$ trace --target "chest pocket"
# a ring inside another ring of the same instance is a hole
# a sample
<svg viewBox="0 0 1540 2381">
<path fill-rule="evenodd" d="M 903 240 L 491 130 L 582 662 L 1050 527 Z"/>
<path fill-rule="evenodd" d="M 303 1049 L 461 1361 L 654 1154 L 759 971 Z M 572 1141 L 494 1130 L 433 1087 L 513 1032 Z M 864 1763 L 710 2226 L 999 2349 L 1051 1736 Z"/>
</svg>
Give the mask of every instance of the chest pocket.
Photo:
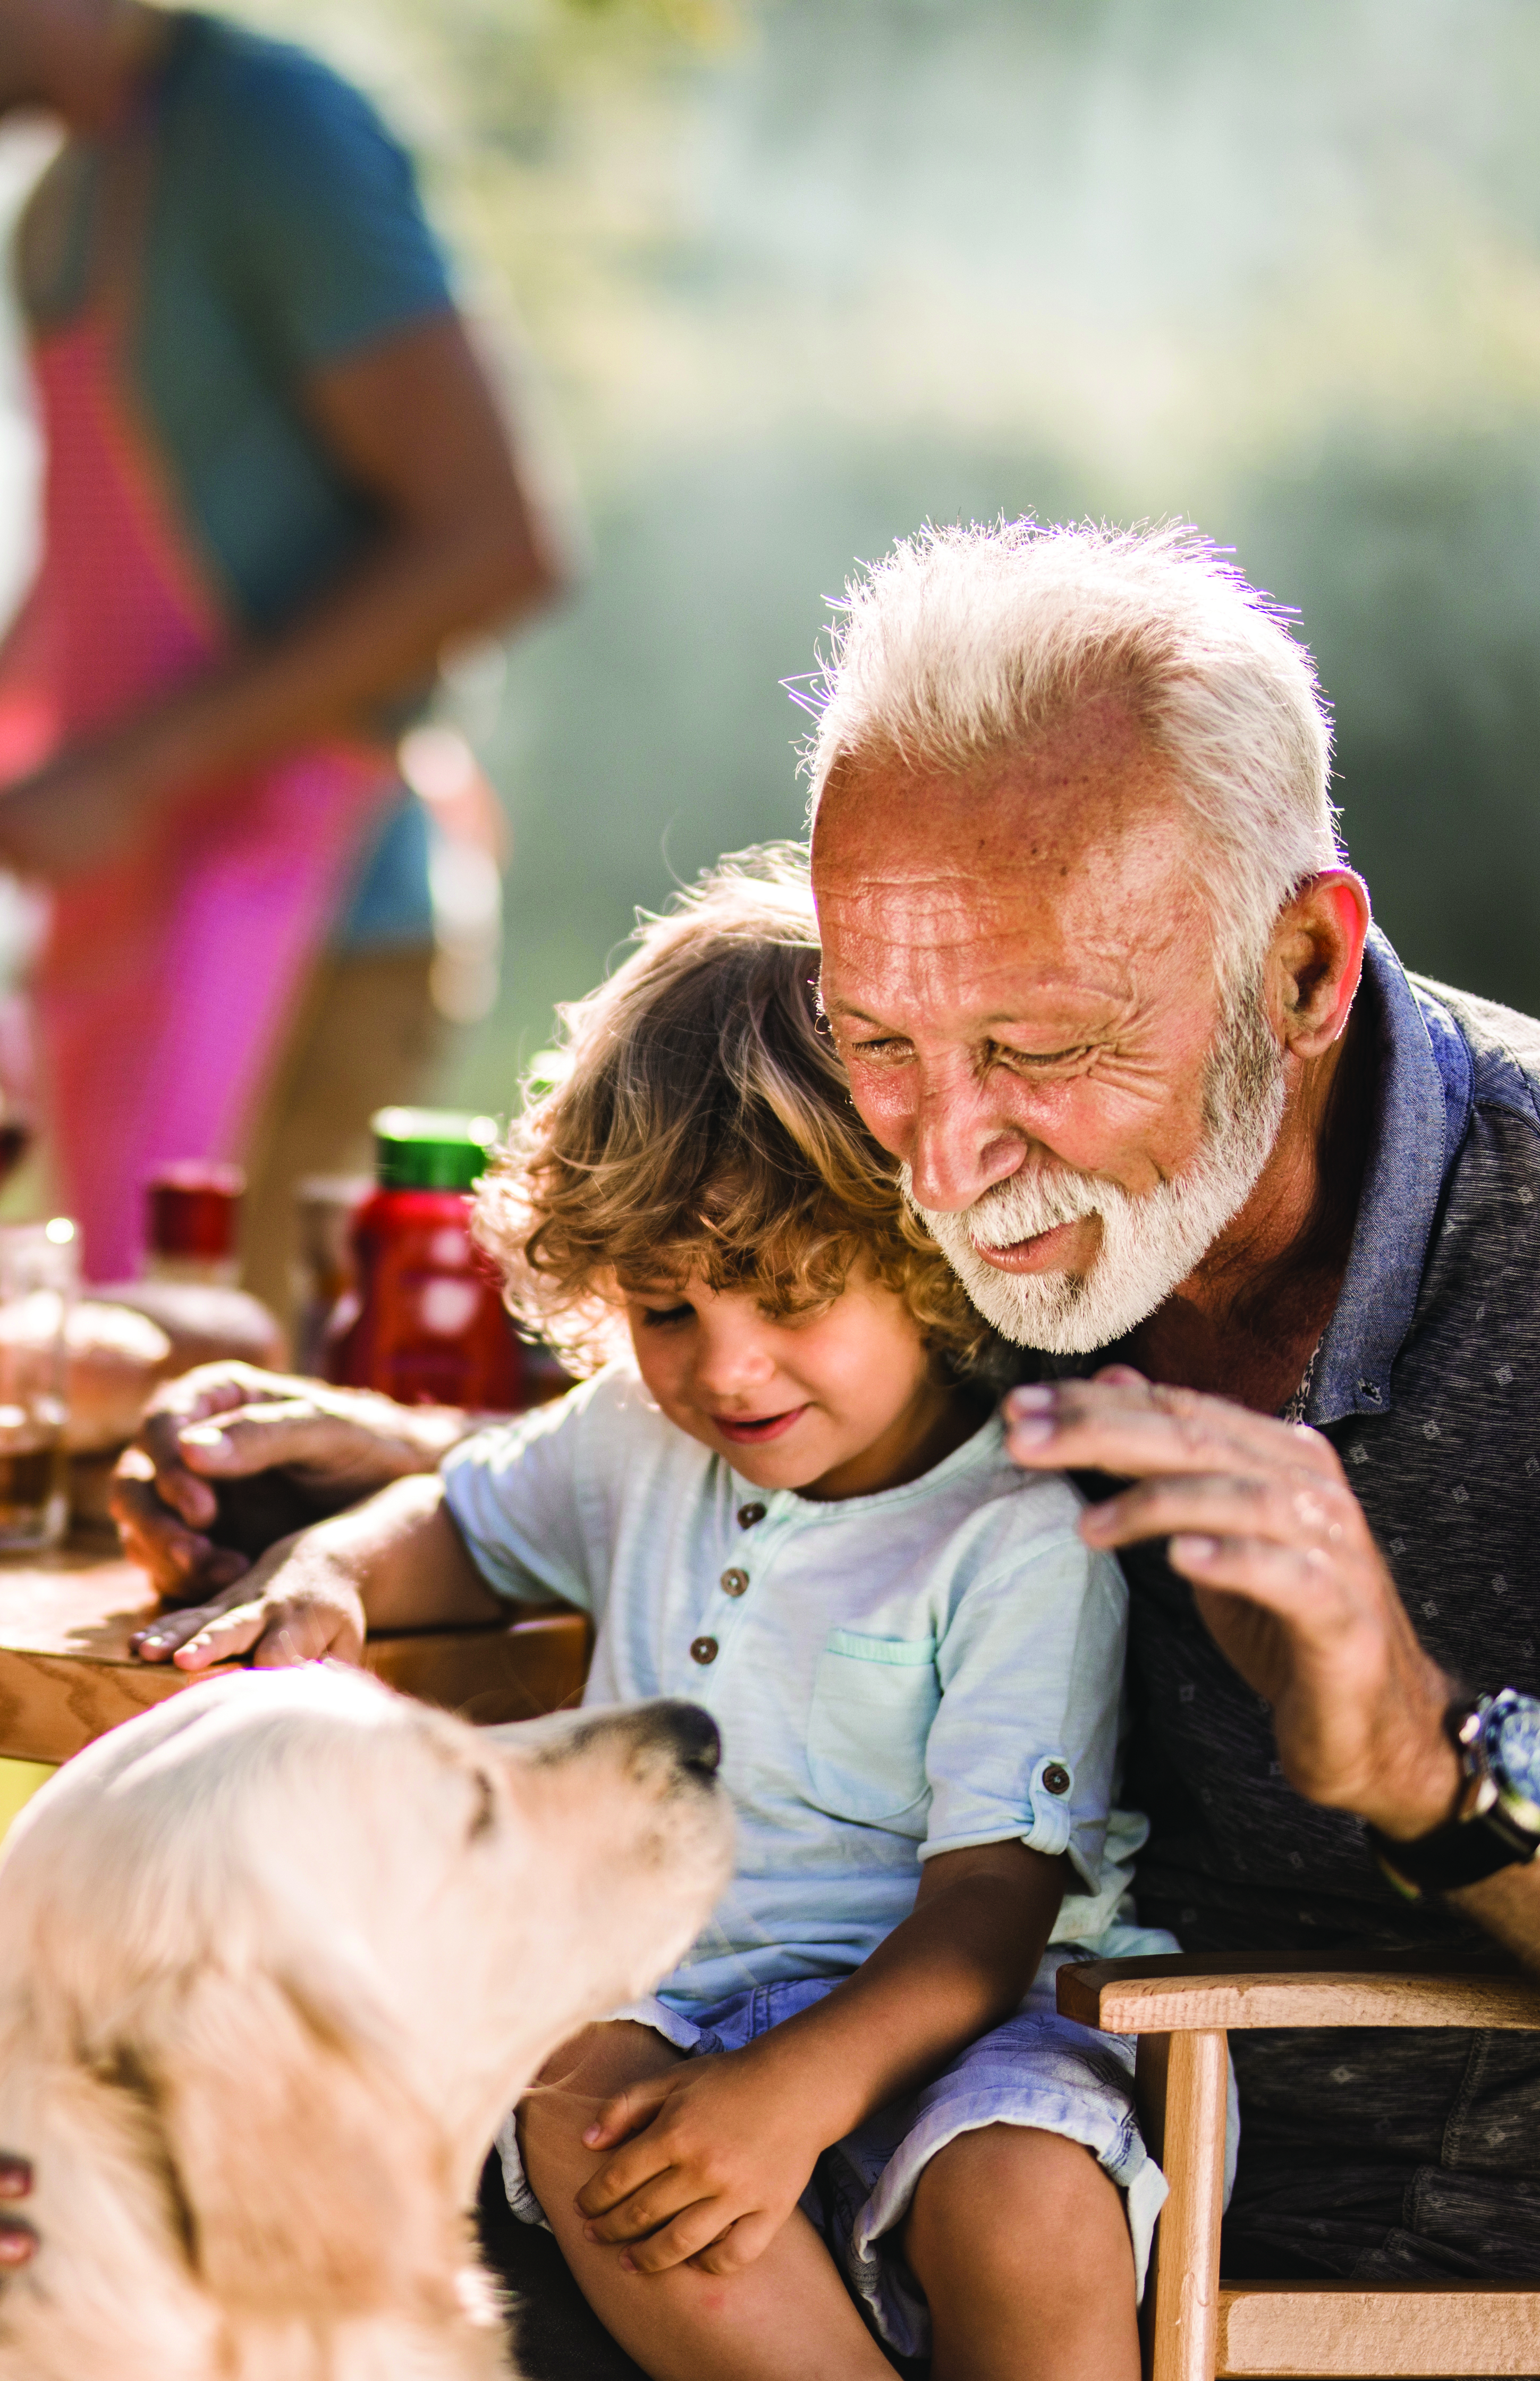
<svg viewBox="0 0 1540 2381">
<path fill-rule="evenodd" d="M 816 1671 L 808 1736 L 808 1761 L 815 1802 L 834 1815 L 862 1823 L 898 1825 L 899 1833 L 923 1836 L 929 1799 L 924 1763 L 928 1734 L 941 1700 L 934 1639 L 886 1639 L 838 1629 L 830 1631 Z"/>
</svg>

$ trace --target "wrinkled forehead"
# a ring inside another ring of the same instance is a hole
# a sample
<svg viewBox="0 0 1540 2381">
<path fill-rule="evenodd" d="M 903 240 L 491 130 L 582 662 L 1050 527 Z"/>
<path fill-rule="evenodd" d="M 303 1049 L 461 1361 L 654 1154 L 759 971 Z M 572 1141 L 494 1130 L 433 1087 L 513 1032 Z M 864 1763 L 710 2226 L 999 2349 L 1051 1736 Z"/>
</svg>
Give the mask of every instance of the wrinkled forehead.
<svg viewBox="0 0 1540 2381">
<path fill-rule="evenodd" d="M 815 824 L 813 874 L 823 943 L 825 1002 L 853 1001 L 902 979 L 908 996 L 923 1000 L 934 988 L 997 1001 L 1008 976 L 1019 995 L 1040 990 L 1123 1000 L 1138 981 L 1171 965 L 1175 950 L 1205 973 L 1212 933 L 1204 914 L 1201 865 L 1189 812 L 1169 766 L 1127 723 L 1090 721 L 965 778 L 913 768 L 895 759 L 849 762 L 831 775 Z"/>
</svg>

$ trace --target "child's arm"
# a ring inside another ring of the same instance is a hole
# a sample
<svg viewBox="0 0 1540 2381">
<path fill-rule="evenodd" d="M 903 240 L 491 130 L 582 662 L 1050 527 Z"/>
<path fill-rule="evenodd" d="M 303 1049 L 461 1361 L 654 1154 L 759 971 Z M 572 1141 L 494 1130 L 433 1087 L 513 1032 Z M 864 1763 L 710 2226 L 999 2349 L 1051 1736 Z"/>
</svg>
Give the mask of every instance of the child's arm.
<svg viewBox="0 0 1540 2381">
<path fill-rule="evenodd" d="M 820 2154 L 883 2105 L 929 2080 L 959 2050 L 1016 2009 L 1040 1963 L 1071 1873 L 1066 1857 L 1049 1858 L 1011 1840 L 937 1855 L 924 1864 L 915 1909 L 855 1972 L 815 2007 L 788 2021 L 742 2051 L 691 2061 L 606 2103 L 583 2138 L 594 2149 L 626 2143 L 586 2185 L 576 2202 L 598 2241 L 628 2244 L 622 2262 L 650 2274 L 692 2259 L 706 2271 L 724 2274 L 752 2263 L 788 2217 Z"/>
<path fill-rule="evenodd" d="M 275 1545 L 232 1587 L 202 1606 L 160 1617 L 134 1639 L 135 1648 L 146 1661 L 174 1660 L 191 1672 L 250 1653 L 258 1667 L 279 1667 L 326 1656 L 359 1663 L 367 1630 L 488 1623 L 508 1616 L 508 1604 L 485 1585 L 445 1504 L 442 1482 L 433 1475 L 401 1479 L 359 1506 Z"/>
</svg>

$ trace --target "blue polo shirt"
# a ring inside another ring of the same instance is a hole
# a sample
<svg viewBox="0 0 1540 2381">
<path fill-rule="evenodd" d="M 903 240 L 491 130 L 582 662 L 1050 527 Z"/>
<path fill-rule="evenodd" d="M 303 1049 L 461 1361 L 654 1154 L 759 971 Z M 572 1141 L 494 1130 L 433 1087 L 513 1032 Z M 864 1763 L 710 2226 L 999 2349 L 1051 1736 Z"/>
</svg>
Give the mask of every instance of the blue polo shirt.
<svg viewBox="0 0 1540 2381">
<path fill-rule="evenodd" d="M 1395 1365 L 1414 1322 L 1439 1203 L 1467 1138 L 1475 1093 L 1475 1058 L 1438 986 L 1406 975 L 1386 936 L 1372 928 L 1365 954 L 1363 1000 L 1375 1016 L 1379 1058 L 1375 1082 L 1375 1124 L 1347 1274 L 1317 1358 L 1305 1418 L 1317 1427 L 1388 1411 L 1396 1393 Z"/>
<path fill-rule="evenodd" d="M 1540 1696 L 1540 1022 L 1407 973 L 1377 931 L 1369 943 L 1355 1028 L 1372 1036 L 1367 1153 L 1346 1278 L 1316 1359 L 1306 1417 L 1336 1447 L 1424 1645 L 1448 1674 L 1475 1691 L 1509 1685 Z M 1240 2176 L 1227 2227 L 1227 2272 L 1257 2277 L 1318 2275 L 1360 2280 L 1540 2278 L 1540 2037 L 1457 2033 L 1233 2033 L 1242 2118 Z M 1155 1544 L 1129 1551 L 1131 1739 L 1128 1791 L 1152 1821 L 1135 1880 L 1142 1920 L 1170 1927 L 1192 1951 L 1379 1955 L 1401 1949 L 1500 1956 L 1487 1937 L 1438 1900 L 1407 1904 L 1373 1861 L 1357 1818 L 1306 1803 L 1283 1778 L 1269 1708 L 1232 1669 L 1200 1622 L 1192 1593 Z"/>
<path fill-rule="evenodd" d="M 1514 1434 L 1540 1435 L 1540 1308 L 1531 1316 L 1533 1276 L 1518 1254 L 1540 1222 L 1540 1027 L 1409 976 L 1377 930 L 1367 950 L 1356 1029 L 1373 1036 L 1372 1116 L 1356 1223 L 1342 1289 L 1317 1355 L 1305 1418 L 1336 1445 L 1430 1653 L 1455 1676 L 1540 1692 L 1540 1587 L 1523 1606 L 1506 1584 L 1532 1569 L 1530 1530 L 1540 1532 L 1540 1471 L 1514 1471 Z M 1228 1667 L 1198 1618 L 1190 1587 L 1169 1569 L 1159 1545 L 1129 1553 L 1137 1771 L 1153 1833 L 1140 1869 L 1140 1893 L 1198 1917 L 1165 1918 L 1185 1942 L 1210 1908 L 1224 1925 L 1259 1923 L 1276 1939 L 1281 1892 L 1301 1946 L 1326 1932 L 1373 1939 L 1426 1931 L 1381 1874 L 1356 1819 L 1307 1805 L 1283 1782 L 1267 1713 Z"/>
</svg>

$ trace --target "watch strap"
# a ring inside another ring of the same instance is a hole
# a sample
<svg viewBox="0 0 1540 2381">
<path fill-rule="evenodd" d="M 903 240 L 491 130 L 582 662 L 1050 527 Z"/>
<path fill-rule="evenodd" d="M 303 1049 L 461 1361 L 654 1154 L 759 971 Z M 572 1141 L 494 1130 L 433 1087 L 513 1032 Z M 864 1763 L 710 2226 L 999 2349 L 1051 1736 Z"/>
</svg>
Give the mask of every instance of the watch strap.
<svg viewBox="0 0 1540 2381">
<path fill-rule="evenodd" d="M 1472 1817 L 1446 1822 L 1421 1838 L 1405 1843 L 1387 1837 L 1368 1823 L 1364 1832 L 1379 1864 L 1392 1884 L 1412 1899 L 1430 1893 L 1442 1894 L 1484 1881 L 1503 1868 L 1533 1860 L 1537 1844 L 1516 1827 L 1497 1806 Z"/>
<path fill-rule="evenodd" d="M 1530 1862 L 1540 1849 L 1540 1838 L 1504 1808 L 1483 1746 L 1483 1728 L 1495 1698 L 1485 1697 L 1455 1703 L 1446 1715 L 1445 1728 L 1461 1761 L 1465 1780 L 1457 1814 L 1417 1838 L 1405 1842 L 1388 1838 L 1370 1823 L 1365 1823 L 1365 1835 L 1378 1863 L 1391 1884 L 1411 1900 L 1430 1893 L 1442 1894 L 1481 1882 L 1509 1866 Z"/>
</svg>

